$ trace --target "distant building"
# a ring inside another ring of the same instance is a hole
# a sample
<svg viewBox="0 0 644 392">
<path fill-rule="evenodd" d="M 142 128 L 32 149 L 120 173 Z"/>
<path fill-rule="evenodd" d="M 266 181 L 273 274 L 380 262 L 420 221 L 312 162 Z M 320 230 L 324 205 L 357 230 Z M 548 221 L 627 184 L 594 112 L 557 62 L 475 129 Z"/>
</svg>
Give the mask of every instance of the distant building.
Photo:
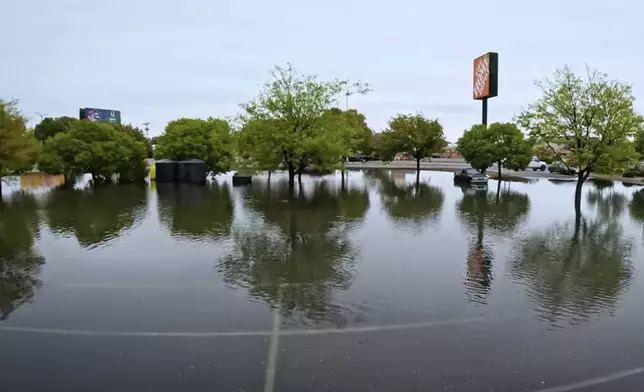
<svg viewBox="0 0 644 392">
<path fill-rule="evenodd" d="M 462 156 L 457 150 L 457 145 L 453 143 L 448 143 L 441 153 L 441 158 L 462 158 Z"/>
</svg>

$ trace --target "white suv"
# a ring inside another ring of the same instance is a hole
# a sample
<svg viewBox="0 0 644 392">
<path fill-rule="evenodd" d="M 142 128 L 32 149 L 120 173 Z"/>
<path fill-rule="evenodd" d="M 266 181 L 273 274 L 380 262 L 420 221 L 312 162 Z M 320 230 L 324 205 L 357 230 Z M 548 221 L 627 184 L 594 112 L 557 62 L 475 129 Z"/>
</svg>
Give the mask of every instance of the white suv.
<svg viewBox="0 0 644 392">
<path fill-rule="evenodd" d="M 548 168 L 548 166 L 546 162 L 541 161 L 538 157 L 534 156 L 533 156 L 531 161 L 528 165 L 527 168 L 532 169 L 535 171 L 539 170 L 544 171 Z"/>
</svg>

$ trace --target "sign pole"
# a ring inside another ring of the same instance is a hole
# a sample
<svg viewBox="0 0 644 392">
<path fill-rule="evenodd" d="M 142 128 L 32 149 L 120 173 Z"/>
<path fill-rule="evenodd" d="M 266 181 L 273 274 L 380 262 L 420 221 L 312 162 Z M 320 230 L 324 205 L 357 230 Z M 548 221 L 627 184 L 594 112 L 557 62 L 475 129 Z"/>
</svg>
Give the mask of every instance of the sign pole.
<svg viewBox="0 0 644 392">
<path fill-rule="evenodd" d="M 487 126 L 488 110 L 488 97 L 486 97 L 482 99 L 482 124 L 486 126 Z"/>
</svg>

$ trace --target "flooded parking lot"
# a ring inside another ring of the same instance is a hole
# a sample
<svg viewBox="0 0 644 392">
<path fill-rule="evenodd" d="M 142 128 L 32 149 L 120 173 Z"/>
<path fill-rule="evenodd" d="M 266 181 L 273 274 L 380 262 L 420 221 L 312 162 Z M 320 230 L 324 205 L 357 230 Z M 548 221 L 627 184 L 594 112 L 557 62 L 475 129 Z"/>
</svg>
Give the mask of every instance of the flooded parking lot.
<svg viewBox="0 0 644 392">
<path fill-rule="evenodd" d="M 345 181 L 338 176 L 307 177 L 292 195 L 281 176 L 255 178 L 251 187 L 233 188 L 225 175 L 206 187 L 164 185 L 103 187 L 93 190 L 57 190 L 5 194 L 0 217 L 2 240 L 0 247 L 0 389 L 4 391 L 453 391 L 567 391 L 632 390 L 644 381 L 644 190 L 602 180 L 585 184 L 581 218 L 574 215 L 574 183 L 543 179 L 530 183 L 490 182 L 487 189 L 454 186 L 451 173 L 422 171 L 420 184 L 415 184 L 415 171 L 351 171 Z"/>
</svg>

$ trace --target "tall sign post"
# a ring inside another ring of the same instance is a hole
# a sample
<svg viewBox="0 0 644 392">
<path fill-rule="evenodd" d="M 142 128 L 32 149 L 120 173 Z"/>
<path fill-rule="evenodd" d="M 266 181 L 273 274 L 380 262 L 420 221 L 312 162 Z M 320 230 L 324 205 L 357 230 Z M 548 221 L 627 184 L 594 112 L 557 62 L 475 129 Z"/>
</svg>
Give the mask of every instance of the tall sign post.
<svg viewBox="0 0 644 392">
<path fill-rule="evenodd" d="M 489 52 L 473 60 L 473 99 L 478 100 L 482 100 L 482 124 L 487 126 L 488 98 L 496 97 L 498 93 L 498 53 L 493 52 Z"/>
</svg>

